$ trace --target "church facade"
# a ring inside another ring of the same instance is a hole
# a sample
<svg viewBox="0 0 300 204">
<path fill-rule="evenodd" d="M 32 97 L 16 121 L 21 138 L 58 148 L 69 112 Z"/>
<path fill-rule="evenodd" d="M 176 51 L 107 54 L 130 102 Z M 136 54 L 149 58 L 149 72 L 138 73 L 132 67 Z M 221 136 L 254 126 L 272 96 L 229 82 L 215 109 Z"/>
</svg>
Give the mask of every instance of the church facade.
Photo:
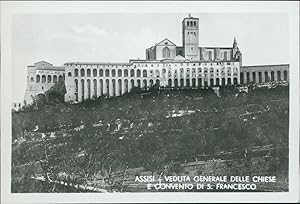
<svg viewBox="0 0 300 204">
<path fill-rule="evenodd" d="M 242 54 L 238 46 L 237 40 L 234 37 L 232 47 L 199 47 L 199 19 L 190 16 L 182 20 L 182 46 L 177 46 L 173 42 L 166 38 L 159 43 L 147 49 L 146 50 L 146 60 L 131 60 L 127 63 L 97 63 L 71 62 L 65 63 L 63 67 L 56 67 L 49 63 L 42 61 L 28 67 L 27 87 L 25 97 L 26 103 L 30 103 L 36 95 L 41 94 L 50 88 L 53 84 L 57 82 L 57 77 L 65 81 L 66 92 L 65 97 L 65 102 L 80 102 L 84 100 L 96 98 L 103 96 L 111 97 L 120 96 L 130 91 L 135 87 L 147 89 L 156 84 L 162 87 L 179 88 L 201 88 L 252 83 L 264 83 L 272 81 L 289 81 L 289 64 L 277 65 L 249 66 L 242 66 Z"/>
</svg>

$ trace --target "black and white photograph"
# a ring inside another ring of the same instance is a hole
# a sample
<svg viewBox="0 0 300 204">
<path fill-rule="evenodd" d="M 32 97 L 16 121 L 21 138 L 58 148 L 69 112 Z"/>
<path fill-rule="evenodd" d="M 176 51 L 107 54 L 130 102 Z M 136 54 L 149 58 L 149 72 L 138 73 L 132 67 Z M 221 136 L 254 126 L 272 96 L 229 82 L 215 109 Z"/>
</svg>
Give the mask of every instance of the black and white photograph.
<svg viewBox="0 0 300 204">
<path fill-rule="evenodd" d="M 1 2 L 2 37 L 1 42 L 1 190 L 5 197 L 3 203 L 32 203 L 34 198 L 44 202 L 151 202 L 185 201 L 198 202 L 201 197 L 210 201 L 273 201 L 278 202 L 299 201 L 299 27 L 299 2 L 179 2 L 78 2 Z"/>
</svg>

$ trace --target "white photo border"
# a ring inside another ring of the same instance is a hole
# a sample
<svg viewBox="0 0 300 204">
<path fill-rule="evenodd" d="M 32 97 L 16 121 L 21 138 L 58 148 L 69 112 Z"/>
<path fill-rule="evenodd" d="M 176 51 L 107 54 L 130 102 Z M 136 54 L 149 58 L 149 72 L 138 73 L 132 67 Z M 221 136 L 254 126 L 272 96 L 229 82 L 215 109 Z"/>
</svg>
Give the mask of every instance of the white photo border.
<svg viewBox="0 0 300 204">
<path fill-rule="evenodd" d="M 223 1 L 211 2 L 180 1 L 172 2 L 168 1 L 128 2 L 123 1 L 119 2 L 108 1 L 106 2 L 83 2 L 79 1 L 69 2 L 60 2 L 56 1 L 50 2 L 45 1 L 41 2 L 1 2 L 1 194 L 2 203 L 83 203 L 87 202 L 92 203 L 98 202 L 109 203 L 132 202 L 136 203 L 141 202 L 149 202 L 153 203 L 160 202 L 234 202 L 295 202 L 299 201 L 299 2 L 258 2 L 252 1 L 238 2 L 227 2 Z M 105 194 L 91 193 L 11 193 L 11 132 L 12 77 L 11 64 L 12 66 L 11 44 L 12 20 L 14 14 L 39 14 L 78 13 L 154 13 L 160 13 L 240 13 L 244 12 L 253 13 L 257 12 L 268 13 L 288 13 L 289 17 L 289 44 L 290 68 L 289 121 L 289 192 L 269 192 L 265 193 L 243 192 L 227 192 L 217 193 L 213 192 L 207 193 L 203 192 L 173 193 L 109 193 Z"/>
</svg>

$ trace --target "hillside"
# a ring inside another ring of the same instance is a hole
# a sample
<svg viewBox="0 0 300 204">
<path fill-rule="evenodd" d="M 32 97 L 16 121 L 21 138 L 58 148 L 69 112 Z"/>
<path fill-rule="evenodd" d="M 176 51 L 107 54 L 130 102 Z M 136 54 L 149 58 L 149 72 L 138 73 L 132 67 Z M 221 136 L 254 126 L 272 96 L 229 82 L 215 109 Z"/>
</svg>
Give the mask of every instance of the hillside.
<svg viewBox="0 0 300 204">
<path fill-rule="evenodd" d="M 75 183 L 86 185 L 96 179 L 106 179 L 116 181 L 117 191 L 131 191 L 124 188 L 124 180 L 132 169 L 140 168 L 154 175 L 163 172 L 167 165 L 173 173 L 179 172 L 183 164 L 198 161 L 209 162 L 214 159 L 227 160 L 237 159 L 245 172 L 253 167 L 254 158 L 261 158 L 268 154 L 270 159 L 257 167 L 256 173 L 267 174 L 271 172 L 282 175 L 287 175 L 288 151 L 289 86 L 283 85 L 256 87 L 251 85 L 247 87 L 231 87 L 221 88 L 217 95 L 213 89 L 197 90 L 152 90 L 146 91 L 136 90 L 123 96 L 109 99 L 101 98 L 97 100 L 76 104 L 53 103 L 39 108 L 28 108 L 23 111 L 12 113 L 13 122 L 12 187 L 12 192 L 20 192 L 30 177 L 39 175 L 55 180 L 68 179 Z M 268 145 L 273 147 L 264 151 L 254 151 Z M 258 168 L 265 168 L 264 164 L 270 166 L 262 171 Z M 124 179 L 115 180 L 116 176 Z M 225 171 L 230 175 L 230 169 Z M 130 178 L 137 172 L 131 173 Z M 214 172 L 219 168 L 215 167 Z"/>
</svg>

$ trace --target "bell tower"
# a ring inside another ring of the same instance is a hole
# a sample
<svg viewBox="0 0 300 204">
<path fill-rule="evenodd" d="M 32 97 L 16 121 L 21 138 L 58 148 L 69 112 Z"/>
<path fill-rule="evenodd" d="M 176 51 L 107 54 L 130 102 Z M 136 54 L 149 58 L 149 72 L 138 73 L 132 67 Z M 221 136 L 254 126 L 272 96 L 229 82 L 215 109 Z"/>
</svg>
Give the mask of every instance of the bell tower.
<svg viewBox="0 0 300 204">
<path fill-rule="evenodd" d="M 183 43 L 184 57 L 192 61 L 199 60 L 200 60 L 199 53 L 199 18 L 195 18 L 191 16 L 191 14 L 190 13 L 188 17 L 183 19 L 182 23 L 183 39 L 182 37 Z"/>
</svg>

